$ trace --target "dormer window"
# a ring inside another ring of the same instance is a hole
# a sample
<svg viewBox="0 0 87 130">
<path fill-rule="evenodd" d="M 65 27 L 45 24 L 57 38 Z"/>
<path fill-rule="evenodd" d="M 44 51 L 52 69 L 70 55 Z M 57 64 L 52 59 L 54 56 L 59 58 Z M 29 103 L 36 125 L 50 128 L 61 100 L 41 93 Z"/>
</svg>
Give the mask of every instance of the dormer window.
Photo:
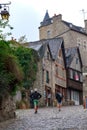
<svg viewBox="0 0 87 130">
<path fill-rule="evenodd" d="M 72 28 L 72 24 L 70 24 L 71 29 Z"/>
<path fill-rule="evenodd" d="M 81 28 L 80 31 L 83 32 L 85 31 Z"/>
</svg>

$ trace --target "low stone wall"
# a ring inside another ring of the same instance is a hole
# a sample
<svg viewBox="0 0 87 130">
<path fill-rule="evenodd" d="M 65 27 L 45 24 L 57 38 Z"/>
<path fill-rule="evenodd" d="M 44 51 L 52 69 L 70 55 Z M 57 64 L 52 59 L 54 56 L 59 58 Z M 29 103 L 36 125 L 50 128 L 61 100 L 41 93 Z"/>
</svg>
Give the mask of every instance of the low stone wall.
<svg viewBox="0 0 87 130">
<path fill-rule="evenodd" d="M 11 118 L 14 118 L 15 117 L 15 113 L 16 107 L 12 97 L 9 96 L 7 99 L 7 97 L 2 100 L 2 103 L 0 109 L 0 122 L 3 121 L 7 120 Z"/>
</svg>

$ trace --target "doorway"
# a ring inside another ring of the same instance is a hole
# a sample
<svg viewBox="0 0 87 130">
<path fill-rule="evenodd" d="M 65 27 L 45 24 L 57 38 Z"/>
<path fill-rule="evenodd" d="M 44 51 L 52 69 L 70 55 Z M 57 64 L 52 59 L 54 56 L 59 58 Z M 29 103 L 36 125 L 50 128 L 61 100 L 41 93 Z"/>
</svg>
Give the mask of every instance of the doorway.
<svg viewBox="0 0 87 130">
<path fill-rule="evenodd" d="M 71 100 L 75 102 L 75 105 L 79 105 L 80 104 L 79 101 L 79 93 L 80 92 L 71 90 Z"/>
</svg>

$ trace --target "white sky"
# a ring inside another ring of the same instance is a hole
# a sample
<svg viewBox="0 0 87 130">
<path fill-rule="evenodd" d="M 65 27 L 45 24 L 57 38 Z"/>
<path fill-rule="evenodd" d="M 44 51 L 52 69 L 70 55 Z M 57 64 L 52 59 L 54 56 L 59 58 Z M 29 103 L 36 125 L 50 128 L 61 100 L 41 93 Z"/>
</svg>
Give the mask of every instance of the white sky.
<svg viewBox="0 0 87 130">
<path fill-rule="evenodd" d="M 10 15 L 9 19 L 11 26 L 15 27 L 14 28 L 12 32 L 12 36 L 17 39 L 24 35 L 26 35 L 26 37 L 28 40 L 29 41 L 34 41 L 39 40 L 39 32 L 38 28 L 40 25 L 40 23 L 43 19 L 45 15 L 47 9 L 50 16 L 51 17 L 55 14 L 62 14 L 62 17 L 64 21 L 70 22 L 76 25 L 84 27 L 84 16 L 81 10 L 84 9 L 85 12 L 87 12 L 87 0 L 9 0 L 11 1 L 11 5 L 9 7 L 10 11 Z M 7 0 L 0 0 L 0 2 L 10 2 Z M 87 13 L 85 13 L 85 19 L 87 19 Z"/>
</svg>

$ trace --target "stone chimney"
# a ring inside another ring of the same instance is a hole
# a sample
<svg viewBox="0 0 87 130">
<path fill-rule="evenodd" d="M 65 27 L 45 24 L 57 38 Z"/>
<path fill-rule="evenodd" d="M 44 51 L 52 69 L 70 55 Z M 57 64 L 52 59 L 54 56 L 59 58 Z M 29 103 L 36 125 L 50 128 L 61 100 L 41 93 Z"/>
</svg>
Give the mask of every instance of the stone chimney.
<svg viewBox="0 0 87 130">
<path fill-rule="evenodd" d="M 87 20 L 84 20 L 85 28 L 87 34 Z"/>
<path fill-rule="evenodd" d="M 54 14 L 53 18 L 53 22 L 58 21 L 60 22 L 62 19 L 62 15 L 60 14 L 58 15 Z"/>
</svg>

